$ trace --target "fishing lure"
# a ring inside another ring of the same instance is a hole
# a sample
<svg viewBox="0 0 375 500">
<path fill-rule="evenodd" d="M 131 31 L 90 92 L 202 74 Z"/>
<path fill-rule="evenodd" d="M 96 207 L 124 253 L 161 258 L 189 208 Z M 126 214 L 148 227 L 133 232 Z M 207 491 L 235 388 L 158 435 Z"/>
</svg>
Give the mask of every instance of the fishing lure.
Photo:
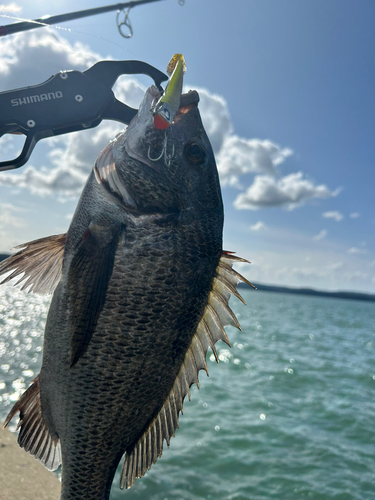
<svg viewBox="0 0 375 500">
<path fill-rule="evenodd" d="M 165 92 L 152 109 L 154 116 L 154 126 L 158 129 L 166 129 L 170 127 L 179 108 L 180 104 L 180 99 L 182 92 L 183 76 L 186 71 L 186 64 L 182 54 L 175 54 L 170 61 L 167 67 L 167 74 L 171 76 L 166 87 Z"/>
</svg>

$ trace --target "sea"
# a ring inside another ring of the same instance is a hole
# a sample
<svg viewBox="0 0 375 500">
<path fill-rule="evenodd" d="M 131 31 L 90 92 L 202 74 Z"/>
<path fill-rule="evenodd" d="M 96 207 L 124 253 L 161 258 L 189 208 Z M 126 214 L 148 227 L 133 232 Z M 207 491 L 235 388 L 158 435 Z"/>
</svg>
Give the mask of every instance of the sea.
<svg viewBox="0 0 375 500">
<path fill-rule="evenodd" d="M 374 500 L 375 493 L 375 303 L 248 290 L 240 290 L 248 306 L 235 299 L 230 302 L 242 326 L 241 332 L 231 328 L 226 329 L 233 347 L 218 343 L 219 365 L 211 352 L 207 354 L 209 377 L 200 371 L 200 391 L 195 385 L 191 393 L 191 401 L 185 400 L 184 413 L 180 418 L 180 426 L 168 449 L 166 445 L 162 457 L 131 490 L 119 490 L 119 469 L 116 474 L 111 493 L 111 500 L 196 500 L 200 499 L 231 500 L 292 500 L 297 499 L 320 500 Z M 50 298 L 26 293 L 7 285 L 0 288 L 0 419 L 4 419 L 8 411 L 39 371 L 42 358 L 43 333 Z M 10 428 L 15 431 L 16 421 Z"/>
</svg>

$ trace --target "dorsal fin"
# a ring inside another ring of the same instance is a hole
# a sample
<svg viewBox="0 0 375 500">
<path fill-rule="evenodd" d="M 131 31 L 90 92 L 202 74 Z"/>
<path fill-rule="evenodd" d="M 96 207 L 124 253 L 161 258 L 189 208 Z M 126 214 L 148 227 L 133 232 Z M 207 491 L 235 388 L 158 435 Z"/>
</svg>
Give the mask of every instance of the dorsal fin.
<svg viewBox="0 0 375 500">
<path fill-rule="evenodd" d="M 66 234 L 59 234 L 35 240 L 16 247 L 16 249 L 23 248 L 19 252 L 9 257 L 0 263 L 0 275 L 12 271 L 9 275 L 0 282 L 0 284 L 6 283 L 16 277 L 22 276 L 14 285 L 22 284 L 21 290 L 24 290 L 30 286 L 28 292 L 33 292 L 43 294 L 53 293 L 61 277 L 62 265 L 64 250 L 66 239 Z"/>
<path fill-rule="evenodd" d="M 61 454 L 60 443 L 58 437 L 52 437 L 44 421 L 41 411 L 39 385 L 39 374 L 30 386 L 12 408 L 5 421 L 3 428 L 4 429 L 15 415 L 20 411 L 20 418 L 17 429 L 21 428 L 18 437 L 18 444 L 27 451 L 38 459 L 50 470 L 56 470 L 61 463 Z"/>
<path fill-rule="evenodd" d="M 193 383 L 197 383 L 199 389 L 198 374 L 200 370 L 205 370 L 208 376 L 207 364 L 205 360 L 208 347 L 211 347 L 217 362 L 219 361 L 215 348 L 215 344 L 219 339 L 230 345 L 224 329 L 226 325 L 240 326 L 228 304 L 230 297 L 232 293 L 245 303 L 243 299 L 236 290 L 237 284 L 242 281 L 252 286 L 247 280 L 232 268 L 233 262 L 249 262 L 243 259 L 234 256 L 229 252 L 223 252 L 214 276 L 206 307 L 185 356 L 184 361 L 176 378 L 172 389 L 158 414 L 138 441 L 132 450 L 126 452 L 121 475 L 120 488 L 130 488 L 135 484 L 135 479 L 143 476 L 162 454 L 164 439 L 168 447 L 178 425 L 179 412 L 183 413 L 183 402 L 186 395 L 190 398 L 190 387 Z"/>
</svg>

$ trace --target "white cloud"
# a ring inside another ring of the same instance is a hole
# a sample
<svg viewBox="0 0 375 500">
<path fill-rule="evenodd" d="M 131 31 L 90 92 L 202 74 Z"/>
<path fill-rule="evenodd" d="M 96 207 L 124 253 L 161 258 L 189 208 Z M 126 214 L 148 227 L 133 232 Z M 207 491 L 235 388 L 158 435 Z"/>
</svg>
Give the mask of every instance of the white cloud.
<svg viewBox="0 0 375 500">
<path fill-rule="evenodd" d="M 21 11 L 22 9 L 23 8 L 13 2 L 12 3 L 6 4 L 0 4 L 0 13 L 16 13 Z"/>
<path fill-rule="evenodd" d="M 325 212 L 321 215 L 325 218 L 330 218 L 335 220 L 336 221 L 340 221 L 345 217 L 338 211 L 329 211 Z"/>
<path fill-rule="evenodd" d="M 73 46 L 66 40 L 53 33 L 45 32 L 31 32 L 18 34 L 2 39 L 0 46 L 0 82 L 1 90 L 8 90 L 41 83 L 50 77 L 52 73 L 56 73 L 62 70 L 69 70 L 73 69 L 84 70 L 102 58 L 87 46 L 77 41 Z M 36 64 L 35 61 L 43 61 L 43 64 Z"/>
<path fill-rule="evenodd" d="M 31 193 L 41 196 L 51 195 L 55 192 L 64 196 L 73 196 L 77 195 L 87 177 L 83 177 L 79 172 L 75 172 L 68 168 L 63 167 L 50 170 L 44 166 L 38 170 L 33 166 L 28 166 L 22 173 L 18 174 L 5 172 L 1 176 L 1 184 L 8 186 L 16 186 L 20 188 L 25 188 L 29 189 Z"/>
<path fill-rule="evenodd" d="M 292 155 L 293 151 L 288 148 L 283 148 L 269 140 L 251 139 L 243 138 L 233 133 L 233 128 L 226 100 L 221 96 L 211 93 L 206 89 L 197 87 L 200 97 L 199 107 L 202 120 L 216 156 L 218 169 L 222 185 L 230 185 L 243 190 L 240 180 L 240 176 L 257 173 L 274 176 L 278 173 L 277 166 L 284 162 L 286 158 Z M 190 87 L 186 86 L 183 91 L 188 91 Z"/>
<path fill-rule="evenodd" d="M 258 222 L 251 226 L 250 227 L 251 230 L 254 231 L 258 231 L 267 229 L 267 227 L 265 223 L 261 221 L 258 221 Z"/>
<path fill-rule="evenodd" d="M 224 139 L 232 133 L 233 127 L 230 116 L 226 100 L 221 96 L 210 93 L 207 89 L 203 88 L 195 87 L 199 94 L 200 100 L 199 107 L 205 129 L 210 140 L 212 146 L 215 153 L 219 152 L 223 145 Z M 183 91 L 188 91 L 192 87 L 186 86 Z"/>
<path fill-rule="evenodd" d="M 332 270 L 336 270 L 341 269 L 344 265 L 345 264 L 341 261 L 337 262 L 327 265 L 327 269 Z"/>
<path fill-rule="evenodd" d="M 261 173 L 266 175 L 275 176 L 277 173 L 277 165 L 281 164 L 289 156 L 293 154 L 292 150 L 285 148 L 284 149 L 269 140 L 249 139 L 245 139 L 235 135 L 230 135 L 225 138 L 221 149 L 217 157 L 218 168 L 222 185 L 228 184 L 235 187 L 242 188 L 238 177 L 248 173 Z"/>
<path fill-rule="evenodd" d="M 22 135 L 18 135 L 4 134 L 0 139 L 0 161 L 4 161 L 12 159 L 18 157 L 22 150 L 26 138 Z"/>
<path fill-rule="evenodd" d="M 356 247 L 351 247 L 348 251 L 349 254 L 366 254 L 367 252 L 367 250 L 362 248 L 363 249 Z"/>
<path fill-rule="evenodd" d="M 216 154 L 217 164 L 222 186 L 228 185 L 244 191 L 242 177 L 249 174 L 262 174 L 255 177 L 252 185 L 248 187 L 247 191 L 238 195 L 234 203 L 236 209 L 251 209 L 255 210 L 260 208 L 281 206 L 290 210 L 301 205 L 307 200 L 313 198 L 325 198 L 339 195 L 340 189 L 331 192 L 325 185 L 316 185 L 311 181 L 304 179 L 302 172 L 294 173 L 275 180 L 279 174 L 278 167 L 294 152 L 289 148 L 284 148 L 270 140 L 252 139 L 244 138 L 234 134 L 227 104 L 224 98 L 210 93 L 207 89 L 198 89 L 200 96 L 200 109 L 203 122 Z"/>
<path fill-rule="evenodd" d="M 96 159 L 99 153 L 117 133 L 122 128 L 120 124 L 110 123 L 99 128 L 74 133 L 58 137 L 45 141 L 51 148 L 47 156 L 54 168 L 44 166 L 38 169 L 31 165 L 18 172 L 2 172 L 0 178 L 1 185 L 28 189 L 31 193 L 41 196 L 51 196 L 57 194 L 62 201 L 68 197 L 75 197 L 79 195 Z"/>
<path fill-rule="evenodd" d="M 360 217 L 360 213 L 356 212 L 354 212 L 350 214 L 350 217 L 353 219 Z"/>
<path fill-rule="evenodd" d="M 354 273 L 353 272 L 352 281 L 360 281 L 366 279 L 369 275 L 369 274 L 365 272 L 358 271 Z"/>
<path fill-rule="evenodd" d="M 303 173 L 299 172 L 290 174 L 278 180 L 272 177 L 259 175 L 255 177 L 253 184 L 248 188 L 246 192 L 238 195 L 234 203 L 235 208 L 257 210 L 261 208 L 276 207 L 280 206 L 285 208 L 291 210 L 308 200 L 314 198 L 324 198 L 336 196 L 337 192 L 332 192 L 324 185 L 315 185 L 312 181 L 303 178 Z"/>
<path fill-rule="evenodd" d="M 327 231 L 327 230 L 322 229 L 324 230 L 321 230 L 318 234 L 313 237 L 314 240 L 317 241 L 321 240 L 325 238 L 328 232 Z"/>
<path fill-rule="evenodd" d="M 0 229 L 2 230 L 6 228 L 12 228 L 14 227 L 21 228 L 25 226 L 25 221 L 17 216 L 13 213 L 18 213 L 23 211 L 21 208 L 17 207 L 12 204 L 8 203 L 0 203 Z"/>
</svg>

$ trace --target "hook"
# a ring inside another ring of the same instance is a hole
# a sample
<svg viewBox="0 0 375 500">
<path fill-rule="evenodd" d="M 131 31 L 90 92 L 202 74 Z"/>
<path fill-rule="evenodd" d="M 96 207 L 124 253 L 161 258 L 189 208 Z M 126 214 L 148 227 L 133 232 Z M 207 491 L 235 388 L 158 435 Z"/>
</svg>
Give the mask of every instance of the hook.
<svg viewBox="0 0 375 500">
<path fill-rule="evenodd" d="M 152 158 L 150 154 L 151 148 L 151 146 L 149 146 L 148 151 L 148 159 L 154 162 L 155 162 L 161 159 L 164 154 L 164 160 L 165 164 L 169 167 L 173 158 L 175 154 L 175 147 L 173 143 L 172 146 L 172 151 L 170 155 L 168 155 L 167 150 L 167 143 L 168 139 L 167 134 L 167 130 L 165 130 L 165 133 L 163 145 L 161 153 L 158 158 Z"/>
<path fill-rule="evenodd" d="M 172 151 L 171 155 L 168 156 L 167 153 L 167 149 L 166 147 L 164 151 L 165 159 L 165 164 L 169 167 L 174 156 L 175 152 L 175 147 L 173 142 L 172 147 Z"/>
<path fill-rule="evenodd" d="M 119 10 L 117 11 L 116 22 L 120 35 L 124 37 L 125 38 L 131 38 L 133 35 L 133 31 L 130 19 L 129 17 L 130 7 L 125 11 L 123 8 L 123 10 Z M 129 33 L 124 33 L 121 26 L 125 26 L 129 29 Z M 125 14 L 124 15 L 124 20 L 121 22 L 119 22 L 119 18 L 121 13 Z"/>
<path fill-rule="evenodd" d="M 150 154 L 151 146 L 149 146 L 148 153 L 148 159 L 154 162 L 158 161 L 159 160 L 160 160 L 164 153 L 164 145 L 163 148 L 159 157 L 155 158 L 152 158 Z"/>
</svg>

